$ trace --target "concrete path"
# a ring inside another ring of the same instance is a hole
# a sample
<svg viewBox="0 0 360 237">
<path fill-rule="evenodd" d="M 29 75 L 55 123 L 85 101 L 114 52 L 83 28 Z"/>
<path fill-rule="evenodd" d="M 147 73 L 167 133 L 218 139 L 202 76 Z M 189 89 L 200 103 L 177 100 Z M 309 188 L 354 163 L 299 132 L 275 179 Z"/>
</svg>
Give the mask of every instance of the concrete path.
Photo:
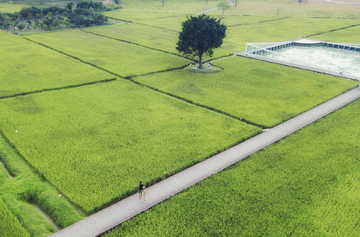
<svg viewBox="0 0 360 237">
<path fill-rule="evenodd" d="M 343 94 L 279 125 L 248 140 L 210 158 L 162 181 L 146 189 L 148 194 L 144 203 L 141 202 L 136 194 L 125 199 L 86 218 L 76 223 L 53 234 L 52 236 L 75 237 L 86 237 L 99 235 L 132 217 L 144 211 L 170 197 L 220 171 L 241 160 L 309 124 L 322 117 L 336 110 L 360 97 L 360 89 L 356 88 Z"/>
</svg>

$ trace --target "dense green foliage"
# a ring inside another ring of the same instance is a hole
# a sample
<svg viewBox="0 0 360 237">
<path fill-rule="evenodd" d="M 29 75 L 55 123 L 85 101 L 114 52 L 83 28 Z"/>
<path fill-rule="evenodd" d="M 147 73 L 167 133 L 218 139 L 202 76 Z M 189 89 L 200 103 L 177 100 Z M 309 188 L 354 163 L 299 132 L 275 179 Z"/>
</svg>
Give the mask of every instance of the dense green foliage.
<svg viewBox="0 0 360 237">
<path fill-rule="evenodd" d="M 196 17 L 190 16 L 187 20 L 182 23 L 182 30 L 179 35 L 179 41 L 175 44 L 177 45 L 176 49 L 185 55 L 189 55 L 194 57 L 198 57 L 199 68 L 202 68 L 202 59 L 203 55 L 208 55 L 211 57 L 213 54 L 213 49 L 218 48 L 221 46 L 226 35 L 226 26 L 222 24 L 220 19 L 212 18 L 210 16 L 203 14 Z"/>
<path fill-rule="evenodd" d="M 14 237 L 12 236 L 25 237 L 30 235 L 22 228 L 22 227 L 19 221 L 12 214 L 6 207 L 1 198 L 0 199 L 0 236 L 5 237 Z"/>
<path fill-rule="evenodd" d="M 39 34 L 28 36 L 28 38 L 36 41 L 76 57 L 84 61 L 95 65 L 115 73 L 123 77 L 135 75 L 140 75 L 158 71 L 168 70 L 174 68 L 178 68 L 190 63 L 191 61 L 181 57 L 149 49 L 135 45 L 87 33 L 77 30 L 66 31 L 43 34 Z"/>
<path fill-rule="evenodd" d="M 225 70 L 214 74 L 195 74 L 185 70 L 178 70 L 170 72 L 133 78 L 135 80 L 158 89 L 194 102 L 232 115 L 238 118 L 242 118 L 253 123 L 266 127 L 271 127 L 305 111 L 323 102 L 356 86 L 356 82 L 337 78 L 302 70 L 241 57 L 231 57 L 214 61 L 212 65 L 219 66 Z"/>
<path fill-rule="evenodd" d="M 64 87 L 105 80 L 113 78 L 114 76 L 56 52 L 33 43 L 16 36 L 0 32 L 0 94 L 0 98 L 20 94 Z"/>
<path fill-rule="evenodd" d="M 105 235 L 106 237 L 115 236 L 360 236 L 358 225 L 360 216 L 360 205 L 358 201 L 360 193 L 359 173 L 360 165 L 359 155 L 360 151 L 360 128 L 359 124 L 360 108 L 360 100 L 357 101 L 296 133 L 238 163 L 232 167 L 192 187 L 134 218 L 124 223 L 113 231 Z"/>
<path fill-rule="evenodd" d="M 68 28 L 71 27 L 76 27 L 96 25 L 101 25 L 107 22 L 107 17 L 102 14 L 102 11 L 109 10 L 101 2 L 83 1 L 76 4 L 76 10 L 72 10 L 74 3 L 67 3 L 66 8 L 57 6 L 45 7 L 38 7 L 34 6 L 28 7 L 23 7 L 19 12 L 11 13 L 0 13 L 0 27 L 7 30 L 11 30 L 15 33 L 17 29 L 21 31 L 25 28 L 25 24 L 28 23 L 27 28 L 28 32 L 38 29 L 47 30 Z"/>
<path fill-rule="evenodd" d="M 28 163 L 11 147 L 0 133 L 0 199 L 6 203 L 7 207 L 20 222 L 25 229 L 29 232 L 31 236 L 41 236 L 48 235 L 55 232 L 56 228 L 51 226 L 40 214 L 36 212 L 31 204 L 38 206 L 48 214 L 59 227 L 64 227 L 74 223 L 82 219 L 82 217 L 78 212 L 65 198 L 59 199 L 59 195 L 58 191 L 45 181 L 29 167 Z M 5 164 L 6 168 L 13 178 L 9 177 L 6 173 L 1 164 Z"/>
<path fill-rule="evenodd" d="M 0 110 L 5 112 L 0 114 L 0 129 L 32 166 L 71 200 L 89 213 L 136 190 L 138 180 L 152 183 L 204 159 L 261 131 L 260 129 L 243 123 L 237 120 L 226 117 L 155 92 L 127 81 L 116 81 L 109 83 L 105 83 L 70 89 L 0 100 Z"/>
</svg>

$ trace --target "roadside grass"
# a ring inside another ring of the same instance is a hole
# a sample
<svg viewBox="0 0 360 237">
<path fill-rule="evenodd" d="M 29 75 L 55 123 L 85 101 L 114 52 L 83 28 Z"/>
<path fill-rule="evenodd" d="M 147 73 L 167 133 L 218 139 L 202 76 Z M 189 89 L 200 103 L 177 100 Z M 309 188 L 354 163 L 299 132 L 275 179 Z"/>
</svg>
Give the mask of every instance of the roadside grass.
<svg viewBox="0 0 360 237">
<path fill-rule="evenodd" d="M 261 129 L 228 117 L 190 104 L 153 91 L 125 80 L 122 80 L 70 89 L 48 92 L 0 100 L 0 110 L 5 112 L 0 114 L 0 129 L 19 152 L 34 168 L 70 200 L 89 214 L 125 197 L 135 192 L 140 179 L 147 185 L 154 183 L 207 158 L 260 132 Z"/>
<path fill-rule="evenodd" d="M 264 127 L 272 127 L 322 103 L 356 86 L 357 82 L 338 78 L 322 74 L 307 71 L 247 58 L 237 56 L 217 60 L 212 62 L 214 66 L 218 66 L 224 70 L 214 74 L 195 74 L 185 70 L 177 70 L 169 72 L 132 78 L 134 80 L 170 94 L 181 97 L 200 105 L 209 107 Z"/>
<path fill-rule="evenodd" d="M 70 30 L 68 31 L 63 31 L 50 33 L 29 35 L 25 37 L 67 54 L 106 70 L 117 74 L 123 77 L 146 74 L 159 71 L 163 71 L 182 67 L 193 61 L 181 57 L 149 49 L 143 47 L 128 43 L 121 42 L 117 40 L 107 38 L 83 32 L 79 30 Z"/>
<path fill-rule="evenodd" d="M 0 199 L 0 236 L 5 236 L 3 237 L 12 236 L 25 237 L 30 236 L 24 228 L 22 227 L 20 223 L 12 213 L 8 210 L 6 206 L 3 202 L 1 198 Z M 2 178 L 0 173 L 0 175 L 0 181 Z"/>
<path fill-rule="evenodd" d="M 325 41 L 343 43 L 349 43 L 360 44 L 360 36 L 358 33 L 360 29 L 360 26 L 355 26 L 357 27 L 354 27 L 337 31 L 326 33 L 310 37 L 310 38 Z"/>
<path fill-rule="evenodd" d="M 360 127 L 358 126 L 360 113 L 360 99 L 343 108 L 253 155 L 229 168 L 195 185 L 137 216 L 125 222 L 103 236 L 206 236 L 360 236 L 360 230 L 358 226 L 360 215 L 359 197 L 360 193 L 359 173 L 360 165 L 359 155 L 360 151 Z"/>
<path fill-rule="evenodd" d="M 84 64 L 66 56 L 28 41 L 18 36 L 13 35 L 0 32 L 0 94 L 0 98 L 32 92 L 78 85 L 98 81 L 107 80 L 115 77 L 114 76 L 85 64 Z"/>
<path fill-rule="evenodd" d="M 19 220 L 23 228 L 25 228 L 31 236 L 46 236 L 56 232 L 56 229 L 49 224 L 31 205 L 36 205 L 51 217 L 58 227 L 62 228 L 81 220 L 83 218 L 76 208 L 69 203 L 66 198 L 59 198 L 59 194 L 57 190 L 37 174 L 34 171 L 29 165 L 8 143 L 0 133 L 0 161 L 6 168 L 11 177 L 7 175 L 3 167 L 0 167 L 0 201 L 3 200 L 6 205 L 8 210 Z M 9 231 L 12 224 L 16 226 L 18 221 L 10 221 Z M 2 236 L 21 236 L 22 232 L 19 229 L 19 235 L 4 235 L 0 234 Z M 2 224 L 0 220 L 0 226 Z M 1 234 L 2 228 L 0 229 Z"/>
</svg>

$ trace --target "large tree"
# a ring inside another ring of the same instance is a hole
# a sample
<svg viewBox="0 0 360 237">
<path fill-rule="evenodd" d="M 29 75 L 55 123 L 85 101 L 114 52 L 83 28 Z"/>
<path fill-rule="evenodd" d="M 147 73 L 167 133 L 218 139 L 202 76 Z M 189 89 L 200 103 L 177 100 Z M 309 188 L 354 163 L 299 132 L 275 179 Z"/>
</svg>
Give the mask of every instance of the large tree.
<svg viewBox="0 0 360 237">
<path fill-rule="evenodd" d="M 186 21 L 182 22 L 182 31 L 179 36 L 179 40 L 176 48 L 179 52 L 183 52 L 184 55 L 191 56 L 198 56 L 199 64 L 199 68 L 203 67 L 202 66 L 202 56 L 205 54 L 211 56 L 213 55 L 213 49 L 221 46 L 226 35 L 226 26 L 220 22 L 220 19 L 212 18 L 207 15 L 203 14 L 196 17 L 189 16 Z"/>
</svg>

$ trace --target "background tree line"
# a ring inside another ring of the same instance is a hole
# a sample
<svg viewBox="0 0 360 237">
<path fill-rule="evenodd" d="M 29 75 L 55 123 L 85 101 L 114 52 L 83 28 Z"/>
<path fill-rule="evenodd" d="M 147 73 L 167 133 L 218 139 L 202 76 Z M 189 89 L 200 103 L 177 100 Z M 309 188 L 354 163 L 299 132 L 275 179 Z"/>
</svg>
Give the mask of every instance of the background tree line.
<svg viewBox="0 0 360 237">
<path fill-rule="evenodd" d="M 81 27 L 85 27 L 93 25 L 100 25 L 107 22 L 107 17 L 102 14 L 102 12 L 121 8 L 121 6 L 119 5 L 107 7 L 100 2 L 86 1 L 75 4 L 72 2 L 67 3 L 66 7 L 59 7 L 55 6 L 47 7 L 35 7 L 35 6 L 24 8 L 19 12 L 13 13 L 0 13 L 0 28 L 7 30 L 11 29 L 14 30 L 23 30 L 23 28 L 49 30 L 60 28 Z"/>
</svg>

